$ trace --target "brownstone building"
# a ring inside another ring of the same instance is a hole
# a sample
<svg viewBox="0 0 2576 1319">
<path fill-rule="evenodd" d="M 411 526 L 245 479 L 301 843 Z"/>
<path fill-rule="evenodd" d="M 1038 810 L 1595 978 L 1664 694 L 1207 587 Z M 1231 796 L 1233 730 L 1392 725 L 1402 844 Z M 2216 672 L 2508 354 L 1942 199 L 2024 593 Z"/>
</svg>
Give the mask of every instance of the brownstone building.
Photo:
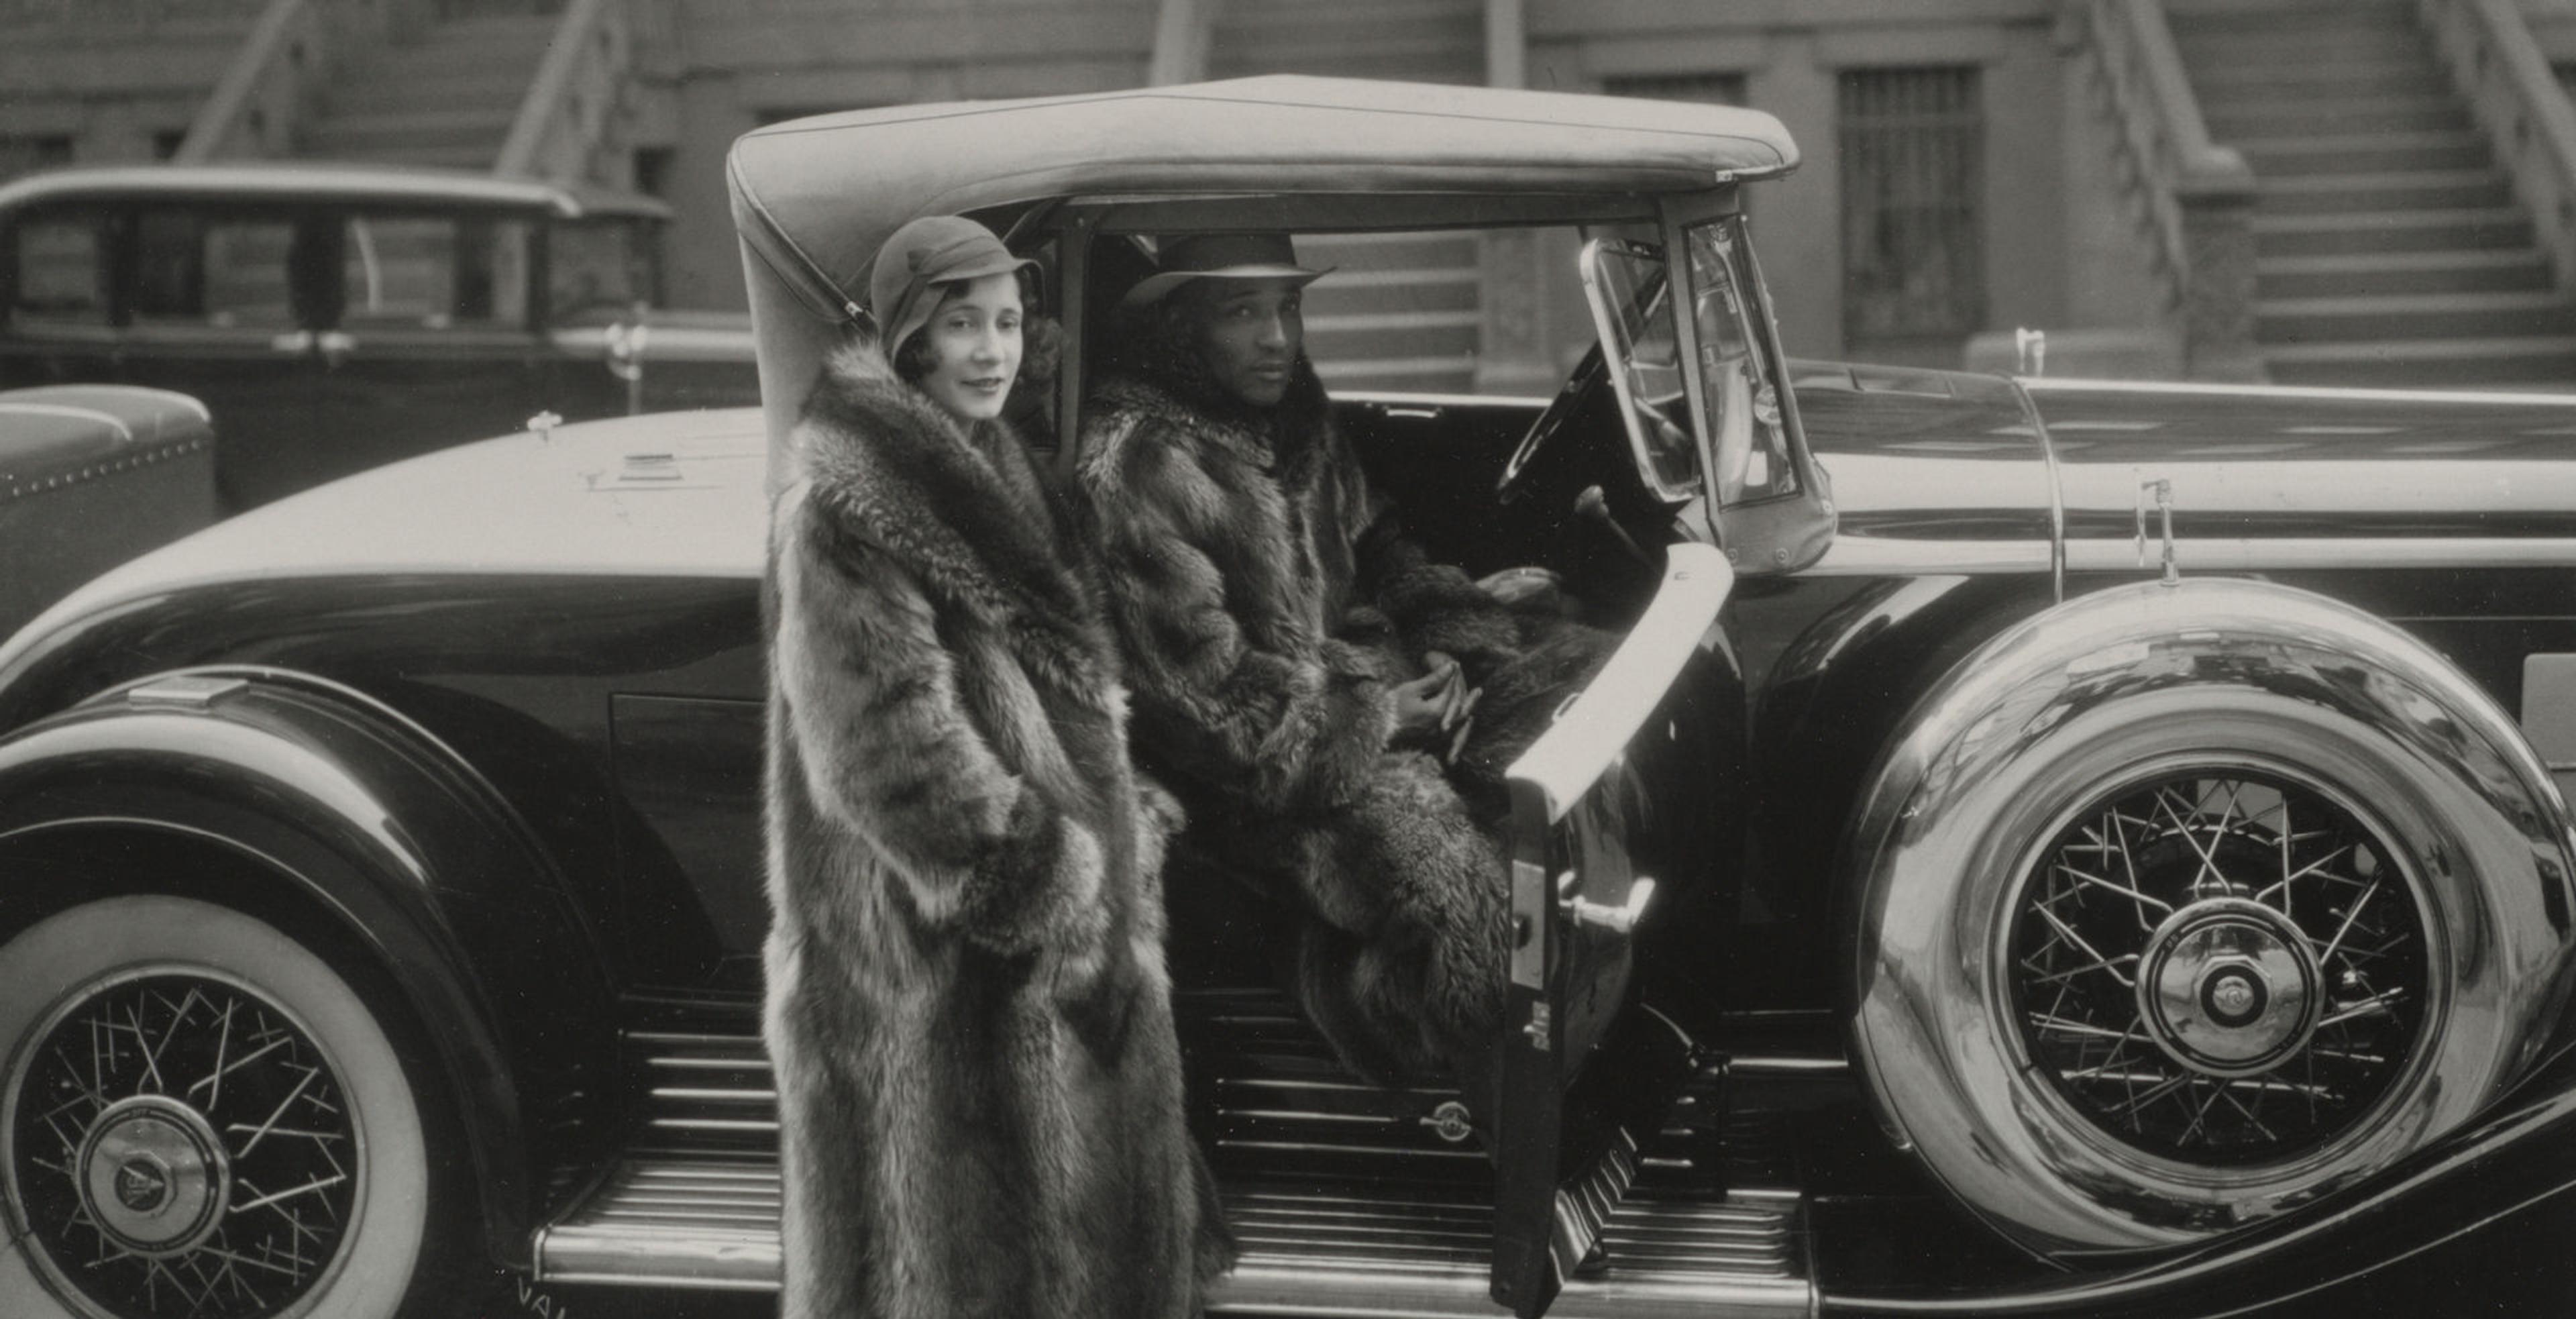
<svg viewBox="0 0 2576 1319">
<path fill-rule="evenodd" d="M 723 152 L 744 129 L 817 111 L 930 99 L 1040 95 L 1271 71 L 1483 83 L 1747 103 L 1779 115 L 1806 148 L 1805 166 L 1751 202 L 1770 280 L 1792 351 L 1945 364 L 2005 365 L 2016 326 L 2047 329 L 2052 369 L 2331 382 L 2576 382 L 2576 123 L 2550 61 L 2576 62 L 2575 0 L 1209 0 L 0 0 L 0 175 L 61 163 L 280 155 L 385 160 L 585 178 L 660 194 L 677 212 L 666 242 L 672 302 L 740 307 L 739 263 L 724 204 Z M 1389 384 L 1538 388 L 1585 333 L 1562 255 L 1450 242 L 1331 253 L 1408 296 L 1319 310 L 1318 356 Z"/>
</svg>

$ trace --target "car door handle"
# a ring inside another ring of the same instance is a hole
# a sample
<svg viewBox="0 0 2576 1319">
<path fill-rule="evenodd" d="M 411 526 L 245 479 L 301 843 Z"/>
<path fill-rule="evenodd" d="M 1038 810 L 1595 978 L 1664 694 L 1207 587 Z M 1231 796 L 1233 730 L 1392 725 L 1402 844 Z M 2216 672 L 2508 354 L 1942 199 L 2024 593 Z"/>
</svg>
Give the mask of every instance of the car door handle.
<svg viewBox="0 0 2576 1319">
<path fill-rule="evenodd" d="M 358 340 L 343 330 L 324 330 L 313 337 L 327 363 L 335 367 L 341 364 L 358 346 Z"/>
<path fill-rule="evenodd" d="M 298 330 L 274 335 L 271 340 L 271 348 L 280 354 L 299 355 L 310 352 L 316 343 L 314 332 L 310 330 Z"/>
<path fill-rule="evenodd" d="M 1638 876 L 1633 879 L 1625 904 L 1612 905 L 1570 895 L 1560 898 L 1566 916 L 1577 925 L 1588 927 L 1623 938 L 1631 935 L 1650 904 L 1656 889 L 1656 881 L 1649 877 Z M 1574 875 L 1569 871 L 1560 883 L 1570 883 Z"/>
</svg>

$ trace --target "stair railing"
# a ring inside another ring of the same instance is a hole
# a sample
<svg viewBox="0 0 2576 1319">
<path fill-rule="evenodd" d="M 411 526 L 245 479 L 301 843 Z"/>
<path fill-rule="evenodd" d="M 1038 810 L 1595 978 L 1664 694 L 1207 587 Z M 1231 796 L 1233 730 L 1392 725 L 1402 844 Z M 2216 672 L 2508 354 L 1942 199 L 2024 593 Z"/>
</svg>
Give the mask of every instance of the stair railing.
<svg viewBox="0 0 2576 1319">
<path fill-rule="evenodd" d="M 496 174 L 580 181 L 593 177 L 600 153 L 618 133 L 628 82 L 634 71 L 637 20 L 627 0 L 573 0 L 559 20 L 542 63 L 518 110 L 495 165 Z"/>
<path fill-rule="evenodd" d="M 2419 11 L 2457 87 L 2470 102 L 2476 119 L 2490 138 L 2497 161 L 2510 173 L 2516 193 L 2531 214 L 2540 243 L 2550 254 L 2560 289 L 2576 289 L 2576 115 L 2520 9 L 2510 0 L 2418 0 Z"/>
<path fill-rule="evenodd" d="M 1148 86 L 1166 86 L 1197 81 L 1205 77 L 1210 57 L 1214 29 L 1222 0 L 1160 0 L 1148 68 Z"/>
<path fill-rule="evenodd" d="M 286 154 L 318 87 L 324 32 L 320 6 L 312 0 L 270 0 L 205 102 L 200 106 L 172 160 L 191 164 L 228 156 L 267 157 Z"/>
<path fill-rule="evenodd" d="M 355 50 L 382 42 L 429 20 L 430 0 L 268 0 L 206 101 L 201 104 L 172 159 L 183 164 L 230 157 L 274 157 L 293 153 L 302 124 L 313 114 L 332 68 Z"/>
<path fill-rule="evenodd" d="M 2099 84 L 2120 133 L 2119 152 L 2136 201 L 2144 210 L 2155 263 L 2181 325 L 2187 373 L 2203 379 L 2261 380 L 2264 373 L 2254 334 L 2254 174 L 2237 151 L 2212 143 L 2159 0 L 2071 0 L 2067 14 L 2087 36 L 2099 70 Z"/>
</svg>

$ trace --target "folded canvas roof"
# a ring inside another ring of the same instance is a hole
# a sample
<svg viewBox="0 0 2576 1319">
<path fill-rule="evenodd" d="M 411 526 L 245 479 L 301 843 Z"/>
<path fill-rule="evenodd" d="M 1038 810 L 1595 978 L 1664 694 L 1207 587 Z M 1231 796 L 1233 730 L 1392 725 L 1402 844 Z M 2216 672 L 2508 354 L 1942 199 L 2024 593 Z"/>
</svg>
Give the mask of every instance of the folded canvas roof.
<svg viewBox="0 0 2576 1319">
<path fill-rule="evenodd" d="M 1775 117 L 1743 108 L 1561 93 L 1284 75 L 1066 97 L 890 107 L 809 118 L 761 128 L 736 141 L 728 166 L 737 229 L 757 258 L 819 316 L 843 320 L 865 290 L 868 265 L 885 236 L 912 218 L 1067 196 L 1296 192 L 1526 194 L 1683 192 L 1789 172 L 1798 162 L 1797 148 Z"/>
</svg>

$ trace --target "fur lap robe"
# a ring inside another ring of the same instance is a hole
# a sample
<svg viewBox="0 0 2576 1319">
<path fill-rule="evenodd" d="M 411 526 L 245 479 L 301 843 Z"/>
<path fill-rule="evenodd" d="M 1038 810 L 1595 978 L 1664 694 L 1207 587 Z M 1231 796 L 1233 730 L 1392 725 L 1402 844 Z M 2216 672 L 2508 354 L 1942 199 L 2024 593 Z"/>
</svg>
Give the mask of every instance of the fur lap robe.
<svg viewBox="0 0 2576 1319">
<path fill-rule="evenodd" d="M 1222 1258 L 1222 1225 L 1187 1129 L 1164 959 L 1159 863 L 1179 808 L 1130 772 L 1118 661 L 1085 552 L 1059 525 L 1018 441 L 996 425 L 965 431 L 863 348 L 832 361 L 794 436 L 793 475 L 774 503 L 770 569 L 773 687 L 767 790 L 769 895 L 765 1036 L 778 1076 L 786 1194 L 783 1316 L 789 1319 L 1187 1315 Z"/>
<path fill-rule="evenodd" d="M 1382 1082 L 1472 1064 L 1501 1019 L 1505 987 L 1509 894 L 1499 808 L 1463 798 L 1430 748 L 1395 744 L 1393 685 L 1418 675 L 1424 649 L 1447 650 L 1479 681 L 1522 653 L 1522 624 L 1454 568 L 1428 564 L 1401 539 L 1329 420 L 1324 392 L 1302 359 L 1281 406 L 1248 410 L 1194 370 L 1186 353 L 1162 353 L 1160 370 L 1110 379 L 1088 403 L 1075 481 L 1077 509 L 1100 555 L 1136 696 L 1138 756 L 1188 798 L 1192 848 L 1298 911 L 1292 990 L 1350 1068 Z M 1468 761 L 1508 763 L 1503 748 L 1471 746 Z"/>
</svg>

